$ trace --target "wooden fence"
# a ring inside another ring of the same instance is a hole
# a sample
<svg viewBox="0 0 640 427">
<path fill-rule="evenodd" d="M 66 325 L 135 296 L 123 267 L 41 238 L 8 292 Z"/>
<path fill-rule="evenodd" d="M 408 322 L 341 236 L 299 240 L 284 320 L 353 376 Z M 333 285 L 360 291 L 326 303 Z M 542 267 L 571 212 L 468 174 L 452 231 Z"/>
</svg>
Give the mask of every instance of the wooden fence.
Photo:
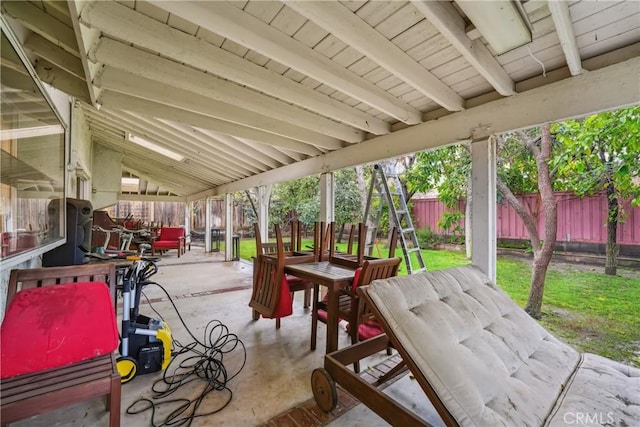
<svg viewBox="0 0 640 427">
<path fill-rule="evenodd" d="M 602 194 L 581 198 L 570 192 L 556 192 L 556 196 L 558 211 L 558 218 L 557 241 L 563 242 L 605 243 L 607 236 L 606 224 L 607 214 L 607 201 L 606 196 Z M 418 229 L 427 227 L 439 234 L 448 234 L 437 225 L 443 213 L 454 211 L 447 208 L 437 199 L 412 199 L 414 224 Z M 527 231 L 521 219 L 505 200 L 497 205 L 497 237 L 504 239 L 529 239 Z M 624 216 L 618 227 L 618 244 L 640 245 L 640 207 L 631 207 L 629 200 L 622 205 Z M 544 218 L 540 199 L 537 193 L 518 197 L 537 218 L 539 230 L 544 230 Z M 460 201 L 455 209 L 464 214 L 465 210 L 465 201 Z M 464 217 L 459 224 L 464 230 Z"/>
</svg>

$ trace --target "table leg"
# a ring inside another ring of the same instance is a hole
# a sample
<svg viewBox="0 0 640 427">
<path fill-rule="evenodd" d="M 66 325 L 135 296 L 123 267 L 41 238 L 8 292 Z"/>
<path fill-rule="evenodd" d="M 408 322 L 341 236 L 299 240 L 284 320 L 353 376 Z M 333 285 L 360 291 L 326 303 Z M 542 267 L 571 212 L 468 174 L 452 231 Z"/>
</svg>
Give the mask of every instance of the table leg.
<svg viewBox="0 0 640 427">
<path fill-rule="evenodd" d="M 327 324 L 326 355 L 338 349 L 338 312 L 339 292 L 330 287 L 328 290 Z"/>
</svg>

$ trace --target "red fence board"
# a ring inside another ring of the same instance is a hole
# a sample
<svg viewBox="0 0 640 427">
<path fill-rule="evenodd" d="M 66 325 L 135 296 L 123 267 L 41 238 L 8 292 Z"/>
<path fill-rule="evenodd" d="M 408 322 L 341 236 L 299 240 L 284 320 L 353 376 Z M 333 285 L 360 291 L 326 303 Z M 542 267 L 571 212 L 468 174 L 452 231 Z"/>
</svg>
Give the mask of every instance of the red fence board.
<svg viewBox="0 0 640 427">
<path fill-rule="evenodd" d="M 607 211 L 607 200 L 605 195 L 597 195 L 581 198 L 570 192 L 556 192 L 558 221 L 557 240 L 563 242 L 605 243 L 607 235 L 606 227 Z M 413 199 L 413 215 L 416 228 L 423 228 L 427 227 L 441 234 L 446 234 L 437 224 L 441 217 L 443 212 L 450 211 L 444 204 L 437 199 Z M 521 219 L 505 200 L 496 206 L 497 220 L 497 237 L 508 239 L 529 239 L 528 233 Z M 640 245 L 640 207 L 631 207 L 629 200 L 621 205 L 625 214 L 618 226 L 618 244 Z M 518 197 L 537 218 L 539 227 L 542 235 L 544 228 L 544 218 L 538 194 L 528 194 Z M 459 212 L 465 213 L 465 202 L 461 201 L 458 206 Z M 461 220 L 461 228 L 464 228 L 464 220 Z"/>
</svg>

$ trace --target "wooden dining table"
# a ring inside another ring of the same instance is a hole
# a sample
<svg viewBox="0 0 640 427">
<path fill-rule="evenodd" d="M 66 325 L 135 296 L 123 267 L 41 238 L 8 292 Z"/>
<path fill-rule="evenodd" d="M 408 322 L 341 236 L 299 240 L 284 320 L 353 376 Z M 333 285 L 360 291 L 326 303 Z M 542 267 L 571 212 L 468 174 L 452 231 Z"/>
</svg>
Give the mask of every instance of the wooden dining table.
<svg viewBox="0 0 640 427">
<path fill-rule="evenodd" d="M 313 262 L 290 265 L 285 265 L 285 273 L 297 276 L 297 277 L 308 280 L 316 284 L 315 288 L 318 289 L 317 285 L 326 287 L 328 290 L 326 355 L 338 349 L 338 310 L 339 292 L 340 288 L 350 286 L 353 280 L 356 268 L 332 263 L 328 261 L 322 261 L 320 262 Z M 314 303 L 318 298 L 317 294 L 314 298 Z M 316 309 L 315 303 L 313 309 Z"/>
</svg>

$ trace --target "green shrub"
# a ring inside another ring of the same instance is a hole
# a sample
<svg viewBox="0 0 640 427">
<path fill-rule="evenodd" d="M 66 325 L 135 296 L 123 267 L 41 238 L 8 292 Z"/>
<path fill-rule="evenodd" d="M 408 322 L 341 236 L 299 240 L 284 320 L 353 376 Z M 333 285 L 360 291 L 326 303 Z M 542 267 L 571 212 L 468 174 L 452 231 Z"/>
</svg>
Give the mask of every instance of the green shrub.
<svg viewBox="0 0 640 427">
<path fill-rule="evenodd" d="M 416 230 L 416 234 L 419 245 L 422 249 L 433 249 L 437 245 L 442 242 L 442 237 L 434 232 L 428 227 Z"/>
</svg>

